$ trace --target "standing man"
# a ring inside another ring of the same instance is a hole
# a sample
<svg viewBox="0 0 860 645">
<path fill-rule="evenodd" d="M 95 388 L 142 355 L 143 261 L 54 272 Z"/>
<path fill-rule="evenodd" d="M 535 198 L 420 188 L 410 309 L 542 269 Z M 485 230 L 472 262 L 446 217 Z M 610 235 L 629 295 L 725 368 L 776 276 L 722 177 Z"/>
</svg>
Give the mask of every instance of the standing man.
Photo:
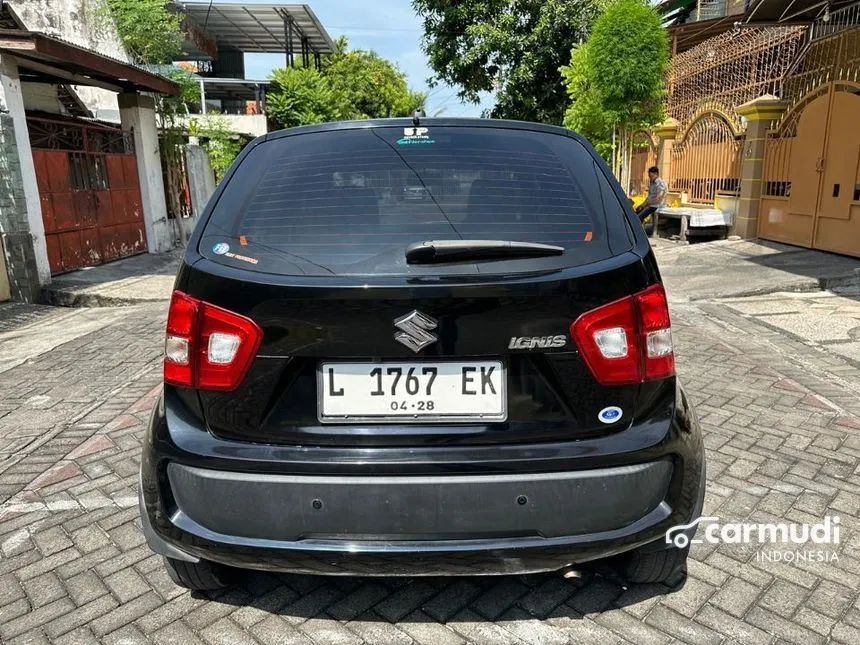
<svg viewBox="0 0 860 645">
<path fill-rule="evenodd" d="M 659 170 L 657 166 L 653 166 L 648 169 L 649 183 L 648 195 L 646 199 L 637 209 L 637 213 L 641 222 L 642 222 L 660 208 L 664 207 L 667 188 L 665 181 L 659 177 Z"/>
</svg>

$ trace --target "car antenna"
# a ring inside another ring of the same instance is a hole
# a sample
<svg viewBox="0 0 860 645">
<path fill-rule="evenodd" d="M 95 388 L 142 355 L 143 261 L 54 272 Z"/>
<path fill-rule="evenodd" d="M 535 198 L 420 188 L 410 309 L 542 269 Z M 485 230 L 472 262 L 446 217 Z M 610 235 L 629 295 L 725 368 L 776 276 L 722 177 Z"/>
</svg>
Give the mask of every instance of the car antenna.
<svg viewBox="0 0 860 645">
<path fill-rule="evenodd" d="M 426 117 L 426 114 L 424 110 L 419 108 L 414 111 L 412 118 L 414 126 L 418 127 L 420 124 L 420 119 Z"/>
</svg>

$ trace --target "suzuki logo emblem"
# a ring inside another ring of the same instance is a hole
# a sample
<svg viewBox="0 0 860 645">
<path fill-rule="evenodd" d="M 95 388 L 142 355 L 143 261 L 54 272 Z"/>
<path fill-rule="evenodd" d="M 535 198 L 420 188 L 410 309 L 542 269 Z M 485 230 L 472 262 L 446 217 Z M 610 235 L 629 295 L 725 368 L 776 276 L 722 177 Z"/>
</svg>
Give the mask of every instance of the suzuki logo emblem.
<svg viewBox="0 0 860 645">
<path fill-rule="evenodd" d="M 436 320 L 416 310 L 394 320 L 394 326 L 401 331 L 394 334 L 394 339 L 417 353 L 423 348 L 437 341 L 438 337 L 430 332 L 437 328 L 438 324 Z"/>
</svg>

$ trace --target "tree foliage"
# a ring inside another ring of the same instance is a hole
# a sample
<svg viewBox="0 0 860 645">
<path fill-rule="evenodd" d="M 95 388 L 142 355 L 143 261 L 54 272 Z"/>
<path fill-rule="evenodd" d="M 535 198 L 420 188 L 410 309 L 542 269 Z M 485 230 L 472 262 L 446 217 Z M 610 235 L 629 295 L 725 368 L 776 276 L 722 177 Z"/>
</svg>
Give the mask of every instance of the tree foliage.
<svg viewBox="0 0 860 645">
<path fill-rule="evenodd" d="M 570 65 L 563 68 L 562 72 L 571 103 L 565 115 L 564 124 L 590 138 L 604 155 L 611 152 L 613 133 L 618 137 L 620 150 L 627 151 L 630 136 L 638 129 L 656 124 L 663 119 L 663 84 L 669 61 L 668 38 L 657 12 L 642 0 L 615 0 L 597 20 L 586 43 L 574 47 Z"/>
<path fill-rule="evenodd" d="M 559 68 L 569 63 L 572 47 L 586 38 L 594 21 L 605 4 L 605 0 L 427 0 L 413 0 L 413 6 L 424 22 L 423 48 L 435 73 L 433 82 L 443 81 L 459 88 L 459 98 L 477 104 L 481 92 L 496 92 L 496 104 L 490 116 L 561 124 L 567 102 Z"/>
<path fill-rule="evenodd" d="M 189 126 L 189 133 L 200 138 L 209 158 L 210 164 L 217 182 L 221 180 L 241 150 L 242 144 L 238 136 L 230 130 L 228 121 L 224 116 L 216 112 L 208 112 L 208 113 L 192 120 Z"/>
<path fill-rule="evenodd" d="M 180 28 L 181 20 L 179 15 L 167 9 L 167 2 L 163 0 L 104 0 L 102 7 L 113 21 L 126 50 L 135 62 L 143 64 L 164 64 L 170 62 L 181 53 L 184 37 Z"/>
<path fill-rule="evenodd" d="M 341 37 L 335 43 L 334 53 L 323 58 L 320 72 L 314 68 L 290 67 L 273 70 L 271 77 L 275 88 L 267 94 L 267 111 L 274 124 L 284 128 L 336 120 L 378 118 L 409 115 L 426 102 L 426 94 L 409 90 L 405 75 L 392 63 L 372 51 L 349 50 L 347 38 Z"/>
<path fill-rule="evenodd" d="M 190 106 L 199 104 L 201 100 L 201 92 L 199 79 L 185 69 L 174 67 L 164 74 L 179 86 L 179 92 L 174 96 L 163 96 L 160 103 L 160 115 L 164 124 L 170 126 L 173 122 L 175 117 L 187 114 L 190 110 Z"/>
<path fill-rule="evenodd" d="M 288 67 L 274 70 L 270 76 L 275 88 L 267 94 L 267 112 L 269 117 L 278 128 L 285 128 L 313 124 L 342 119 L 346 118 L 345 102 L 332 88 L 326 78 L 314 68 Z"/>
</svg>

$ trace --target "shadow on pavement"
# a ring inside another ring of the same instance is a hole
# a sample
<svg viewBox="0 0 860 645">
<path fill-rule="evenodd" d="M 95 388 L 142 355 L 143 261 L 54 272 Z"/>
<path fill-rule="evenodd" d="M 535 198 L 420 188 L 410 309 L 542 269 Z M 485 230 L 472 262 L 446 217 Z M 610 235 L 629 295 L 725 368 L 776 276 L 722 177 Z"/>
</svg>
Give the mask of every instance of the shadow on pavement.
<svg viewBox="0 0 860 645">
<path fill-rule="evenodd" d="M 240 572 L 237 586 L 224 591 L 192 594 L 196 598 L 239 607 L 247 607 L 298 620 L 317 618 L 379 622 L 453 622 L 474 620 L 476 615 L 489 620 L 505 619 L 505 615 L 539 619 L 559 618 L 582 619 L 585 615 L 640 603 L 648 599 L 677 592 L 684 588 L 685 581 L 672 588 L 659 584 L 626 585 L 609 568 L 599 566 L 584 571 L 581 578 L 565 579 L 559 572 L 518 576 L 451 577 L 341 577 Z"/>
<path fill-rule="evenodd" d="M 860 259 L 771 242 L 739 240 L 689 245 L 681 245 L 660 241 L 655 249 L 661 273 L 665 282 L 670 298 L 687 298 L 691 300 L 742 296 L 789 291 L 811 291 L 844 287 L 860 287 Z"/>
</svg>

